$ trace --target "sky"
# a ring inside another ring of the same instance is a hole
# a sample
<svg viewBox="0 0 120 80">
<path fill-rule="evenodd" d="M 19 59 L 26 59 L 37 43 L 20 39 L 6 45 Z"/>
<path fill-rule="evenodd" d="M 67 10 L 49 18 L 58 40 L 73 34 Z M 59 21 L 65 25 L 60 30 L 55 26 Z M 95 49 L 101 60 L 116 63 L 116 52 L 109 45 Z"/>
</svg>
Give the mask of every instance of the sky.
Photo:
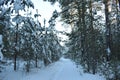
<svg viewBox="0 0 120 80">
<path fill-rule="evenodd" d="M 51 17 L 54 10 L 57 10 L 59 12 L 62 10 L 59 8 L 59 4 L 57 2 L 55 5 L 51 5 L 51 3 L 49 2 L 45 2 L 42 0 L 32 0 L 32 1 L 34 4 L 35 8 L 32 12 L 33 14 L 36 13 L 36 9 L 38 9 L 38 13 L 42 16 L 38 18 L 40 19 L 39 20 L 43 26 L 44 19 L 46 19 L 46 23 L 47 25 L 45 26 L 48 26 L 47 22 L 49 21 L 50 17 Z M 57 22 L 60 26 L 61 25 L 59 21 L 59 24 L 57 20 Z"/>
<path fill-rule="evenodd" d="M 33 11 L 32 9 L 32 14 L 35 14 L 36 12 L 36 8 L 37 10 L 38 8 L 38 13 L 42 16 L 38 18 L 40 19 L 39 20 L 42 26 L 43 26 L 44 19 L 46 19 L 46 26 L 48 27 L 49 26 L 48 22 L 50 18 L 51 17 L 54 10 L 57 10 L 59 13 L 61 10 L 59 6 L 59 3 L 56 3 L 53 5 L 52 6 L 50 2 L 45 2 L 42 0 L 31 0 L 34 4 L 35 8 Z M 56 23 L 56 30 L 60 31 L 64 31 L 69 32 L 71 31 L 71 29 L 62 25 L 62 22 L 60 22 L 60 18 L 61 17 L 57 18 Z M 61 40 L 65 40 L 69 38 L 68 37 L 64 35 L 60 34 L 57 35 L 63 39 Z"/>
<path fill-rule="evenodd" d="M 59 6 L 59 3 L 56 3 L 53 5 L 52 6 L 50 2 L 45 2 L 42 0 L 32 0 L 32 1 L 34 4 L 35 8 L 32 12 L 34 15 L 36 13 L 36 9 L 38 9 L 38 13 L 42 16 L 39 18 L 39 20 L 43 26 L 44 19 L 46 19 L 46 23 L 47 25 L 45 26 L 48 26 L 47 22 L 49 21 L 50 17 L 51 17 L 54 10 L 58 10 L 56 11 L 61 12 L 61 10 Z M 60 22 L 60 18 L 61 17 L 57 18 L 56 23 L 57 28 L 56 29 L 60 31 L 66 31 L 69 29 L 66 30 L 67 26 L 66 29 L 62 24 L 62 22 Z"/>
</svg>

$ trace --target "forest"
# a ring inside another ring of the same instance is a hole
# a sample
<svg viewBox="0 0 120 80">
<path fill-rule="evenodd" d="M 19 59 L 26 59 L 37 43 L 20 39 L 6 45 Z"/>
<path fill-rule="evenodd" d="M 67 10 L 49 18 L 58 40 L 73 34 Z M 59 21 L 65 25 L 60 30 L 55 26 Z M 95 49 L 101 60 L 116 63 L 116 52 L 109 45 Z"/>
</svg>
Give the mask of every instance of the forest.
<svg viewBox="0 0 120 80">
<path fill-rule="evenodd" d="M 47 27 L 46 25 L 47 23 L 45 18 L 43 22 L 38 21 L 41 16 L 37 9 L 36 12 L 33 17 L 31 12 L 30 11 L 35 8 L 35 5 L 33 4 L 34 0 L 0 0 L 0 73 L 4 72 L 4 68 L 10 64 L 13 63 L 13 69 L 14 71 L 18 71 L 20 66 L 18 64 L 19 61 L 24 62 L 25 71 L 29 73 L 32 68 L 38 68 L 42 65 L 46 66 L 46 67 L 53 63 L 57 61 L 62 57 L 68 58 L 72 60 L 76 65 L 77 67 L 82 66 L 85 73 L 96 74 L 100 73 L 102 76 L 103 74 L 106 79 L 107 80 L 120 80 L 120 0 L 43 0 L 44 2 L 48 2 L 52 5 L 56 4 L 54 3 L 59 3 L 59 6 L 61 10 L 61 12 L 56 11 L 58 10 L 53 11 L 51 18 L 47 20 L 49 25 Z M 71 28 L 71 32 L 59 31 L 55 29 L 56 25 L 56 20 L 59 16 L 61 22 L 63 22 L 63 26 L 65 26 Z M 62 41 L 57 34 L 59 34 L 59 33 L 63 35 L 68 36 L 68 40 Z M 62 46 L 61 43 L 65 43 Z M 40 24 L 43 23 L 43 25 Z M 40 65 L 38 64 L 41 63 Z"/>
</svg>

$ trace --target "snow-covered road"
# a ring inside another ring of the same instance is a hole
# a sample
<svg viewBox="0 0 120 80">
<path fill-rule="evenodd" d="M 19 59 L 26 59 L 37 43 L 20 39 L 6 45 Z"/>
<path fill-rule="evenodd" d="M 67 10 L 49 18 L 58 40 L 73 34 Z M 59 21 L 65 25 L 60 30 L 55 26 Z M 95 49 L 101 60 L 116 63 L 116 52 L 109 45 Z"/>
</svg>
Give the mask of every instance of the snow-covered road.
<svg viewBox="0 0 120 80">
<path fill-rule="evenodd" d="M 85 73 L 83 73 L 83 69 L 81 68 L 77 69 L 79 68 L 76 68 L 76 66 L 74 62 L 69 59 L 67 59 L 61 58 L 60 60 L 54 63 L 53 63 L 46 67 L 39 69 L 34 69 L 29 72 L 31 73 L 27 73 L 24 71 L 22 70 L 21 72 L 20 70 L 15 72 L 16 71 L 13 71 L 12 67 L 8 67 L 8 69 L 7 69 L 2 73 L 0 73 L 0 80 L 105 80 L 104 78 L 98 75 L 94 75 Z"/>
<path fill-rule="evenodd" d="M 80 74 L 77 69 L 73 62 L 68 59 L 61 59 L 61 60 L 63 63 L 62 68 L 61 66 L 58 72 L 53 79 L 54 80 L 80 80 Z"/>
<path fill-rule="evenodd" d="M 82 69 L 80 70 L 77 69 L 76 66 L 71 60 L 67 59 L 61 58 L 59 61 L 52 64 L 45 68 L 40 70 L 36 70 L 35 73 L 31 73 L 23 79 L 20 80 L 105 80 L 104 78 L 99 76 L 100 75 L 95 75 L 84 73 L 83 73 Z"/>
</svg>

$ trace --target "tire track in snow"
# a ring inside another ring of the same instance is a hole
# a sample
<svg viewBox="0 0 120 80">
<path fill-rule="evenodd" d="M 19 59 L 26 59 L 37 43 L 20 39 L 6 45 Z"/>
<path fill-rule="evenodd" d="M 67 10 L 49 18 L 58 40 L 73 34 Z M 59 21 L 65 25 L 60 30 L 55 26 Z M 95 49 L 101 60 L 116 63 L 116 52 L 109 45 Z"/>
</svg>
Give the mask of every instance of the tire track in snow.
<svg viewBox="0 0 120 80">
<path fill-rule="evenodd" d="M 60 68 L 54 75 L 55 76 L 50 79 L 51 80 L 57 80 L 58 77 L 62 71 L 64 67 L 64 63 Z"/>
<path fill-rule="evenodd" d="M 74 65 L 74 64 L 71 60 L 67 59 L 63 59 L 63 64 L 59 71 L 57 73 L 53 78 L 52 80 L 79 80 L 80 79 L 80 75 L 76 67 L 76 65 Z"/>
</svg>

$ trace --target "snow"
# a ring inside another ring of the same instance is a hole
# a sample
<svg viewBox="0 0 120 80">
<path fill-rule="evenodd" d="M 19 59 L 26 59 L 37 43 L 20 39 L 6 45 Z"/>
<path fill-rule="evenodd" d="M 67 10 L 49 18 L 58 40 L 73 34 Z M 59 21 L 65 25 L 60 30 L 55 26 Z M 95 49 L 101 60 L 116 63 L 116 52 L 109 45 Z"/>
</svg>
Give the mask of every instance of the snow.
<svg viewBox="0 0 120 80">
<path fill-rule="evenodd" d="M 30 73 L 26 73 L 23 71 L 19 71 L 15 72 L 11 70 L 6 70 L 4 72 L 0 73 L 0 78 L 3 80 L 105 80 L 102 76 L 89 74 L 85 73 L 83 73 L 82 67 L 81 70 L 78 69 L 74 63 L 75 62 L 70 61 L 72 60 L 61 58 L 60 60 L 54 63 L 53 63 L 46 67 L 39 69 L 35 69 L 31 70 L 31 72 Z M 10 69 L 10 67 L 8 68 Z"/>
<path fill-rule="evenodd" d="M 4 4 L 4 0 L 0 0 L 0 6 Z"/>
<path fill-rule="evenodd" d="M 15 16 L 12 20 L 12 21 L 17 23 L 18 24 L 19 24 L 26 20 L 26 18 L 20 15 Z"/>
<path fill-rule="evenodd" d="M 32 6 L 30 7 L 34 8 L 34 5 L 31 0 L 26 0 L 26 4 L 30 6 L 27 7 Z"/>
<path fill-rule="evenodd" d="M 2 35 L 0 35 L 0 46 L 1 44 L 0 49 L 0 62 L 3 58 L 3 55 L 1 51 L 2 47 Z"/>
<path fill-rule="evenodd" d="M 111 51 L 109 47 L 108 46 L 107 51 L 108 55 L 110 55 Z"/>
<path fill-rule="evenodd" d="M 1 51 L 0 52 L 0 61 L 3 60 L 3 55 Z"/>
<path fill-rule="evenodd" d="M 2 44 L 2 35 L 0 35 L 0 44 Z"/>
<path fill-rule="evenodd" d="M 15 0 L 14 5 L 14 9 L 16 13 L 19 13 L 19 10 L 23 10 L 24 8 L 22 4 L 21 5 L 21 0 Z"/>
</svg>

